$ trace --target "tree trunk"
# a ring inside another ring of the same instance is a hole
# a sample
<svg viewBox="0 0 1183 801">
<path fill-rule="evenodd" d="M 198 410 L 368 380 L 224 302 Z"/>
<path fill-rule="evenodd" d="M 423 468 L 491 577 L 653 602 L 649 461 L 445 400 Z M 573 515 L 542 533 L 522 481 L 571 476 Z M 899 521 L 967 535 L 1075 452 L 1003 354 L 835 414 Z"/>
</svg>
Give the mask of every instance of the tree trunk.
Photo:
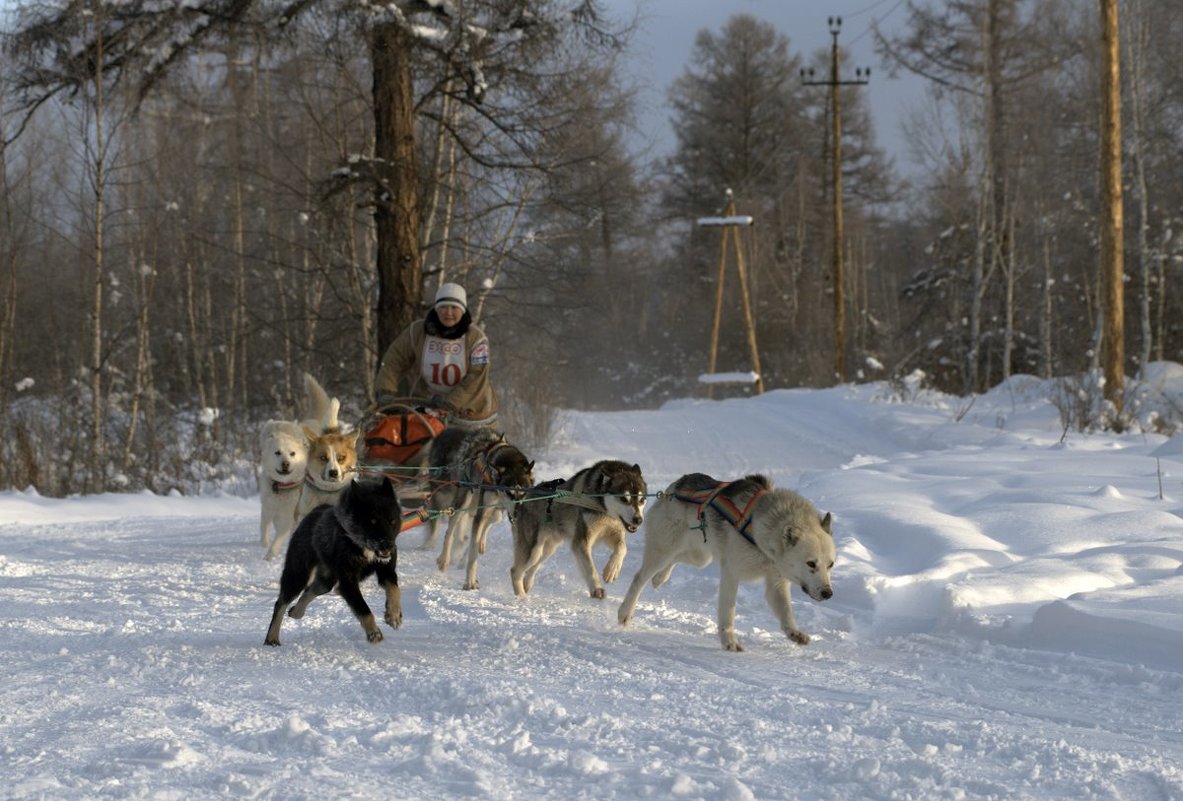
<svg viewBox="0 0 1183 801">
<path fill-rule="evenodd" d="M 435 261 L 436 266 L 433 271 L 437 287 L 446 281 L 446 264 L 447 241 L 453 197 L 455 154 L 455 142 L 447 136 L 448 127 L 453 124 L 454 108 L 452 97 L 453 86 L 450 80 L 445 86 L 440 98 L 439 109 L 440 118 L 437 125 L 435 142 L 429 176 L 431 195 L 427 205 L 421 233 L 421 247 L 425 251 L 431 248 L 436 227 L 442 225 L 445 230 L 441 236 L 438 257 Z M 447 197 L 443 201 L 446 206 L 442 222 L 440 206 L 445 183 L 448 189 Z M 448 163 L 445 168 L 445 152 Z"/>
<path fill-rule="evenodd" d="M 1105 380 L 1104 393 L 1119 417 L 1123 411 L 1124 371 L 1124 296 L 1123 219 L 1122 196 L 1120 67 L 1118 25 L 1118 0 L 1100 0 L 1103 43 L 1103 61 L 1102 80 L 1103 110 L 1101 146 L 1102 196 L 1101 276 L 1104 299 L 1102 358 Z"/>
<path fill-rule="evenodd" d="M 985 270 L 987 231 L 988 226 L 986 208 L 988 201 L 984 185 L 979 192 L 977 207 L 977 235 L 974 241 L 975 246 L 970 279 L 970 307 L 968 323 L 969 327 L 968 335 L 969 343 L 966 361 L 966 371 L 965 394 L 978 393 L 984 388 L 980 386 L 980 362 L 981 356 L 983 301 L 985 290 Z"/>
<path fill-rule="evenodd" d="M 1047 379 L 1053 378 L 1053 371 L 1052 325 L 1053 321 L 1053 269 L 1050 238 L 1045 232 L 1042 243 L 1043 268 L 1042 293 L 1042 312 L 1040 316 L 1041 368 L 1040 377 Z"/>
<path fill-rule="evenodd" d="M 377 242 L 376 266 L 378 283 L 377 340 L 379 358 L 398 334 L 419 316 L 422 287 L 422 270 L 420 246 L 420 213 L 418 201 L 418 176 L 415 148 L 414 102 L 411 75 L 411 48 L 408 34 L 398 24 L 382 24 L 374 28 L 371 40 L 373 75 L 373 101 L 375 121 L 375 160 L 384 179 L 374 206 Z"/>
<path fill-rule="evenodd" d="M 0 266 L 3 270 L 3 288 L 0 292 L 0 423 L 7 412 L 7 393 L 11 369 L 15 366 L 13 356 L 15 349 L 14 338 L 16 330 L 17 308 L 17 260 L 16 256 L 17 246 L 13 236 L 14 229 L 8 179 L 8 166 L 4 130 L 0 125 Z"/>
<path fill-rule="evenodd" d="M 1145 133 L 1146 111 L 1146 60 L 1149 34 L 1147 18 L 1140 3 L 1134 3 L 1127 7 L 1127 41 L 1130 45 L 1129 60 L 1132 134 L 1131 144 L 1138 199 L 1139 222 L 1138 229 L 1138 269 L 1140 282 L 1139 317 L 1141 336 L 1138 364 L 1138 370 L 1144 380 L 1146 367 L 1150 360 L 1153 346 L 1151 309 L 1151 277 L 1153 257 L 1149 240 L 1150 216 L 1149 185 L 1146 172 L 1147 143 Z"/>
<path fill-rule="evenodd" d="M 155 269 L 147 264 L 146 256 L 141 252 L 138 261 L 133 257 L 131 270 L 135 278 L 136 302 L 136 352 L 132 378 L 131 402 L 128 411 L 128 426 L 121 461 L 122 469 L 126 475 L 132 470 L 135 453 L 135 444 L 141 406 L 146 395 L 154 394 L 151 390 L 150 342 L 151 332 L 151 306 L 156 273 Z"/>
<path fill-rule="evenodd" d="M 102 20 L 97 23 L 98 36 L 97 61 L 94 78 L 94 149 L 92 156 L 94 207 L 93 211 L 94 237 L 92 258 L 93 276 L 93 299 L 90 321 L 91 349 L 90 378 L 91 403 L 90 460 L 86 490 L 91 493 L 105 490 L 105 465 L 104 416 L 102 382 L 103 356 L 103 312 L 105 196 L 105 132 L 103 124 L 104 104 L 102 59 L 103 55 Z"/>
<path fill-rule="evenodd" d="M 988 177 L 990 194 L 987 239 L 987 277 L 1000 268 L 1006 282 L 1003 315 L 1005 319 L 1001 374 L 1004 379 L 1009 376 L 1012 341 L 1010 318 L 1013 314 L 1013 266 L 1010 262 L 1011 249 L 1007 217 L 1009 209 L 1008 188 L 1009 173 L 1005 143 L 1006 124 L 1003 91 L 1002 23 L 1001 18 L 1003 0 L 989 0 L 984 34 L 986 117 L 986 173 Z M 988 374 L 985 379 L 987 384 L 994 378 Z"/>
</svg>

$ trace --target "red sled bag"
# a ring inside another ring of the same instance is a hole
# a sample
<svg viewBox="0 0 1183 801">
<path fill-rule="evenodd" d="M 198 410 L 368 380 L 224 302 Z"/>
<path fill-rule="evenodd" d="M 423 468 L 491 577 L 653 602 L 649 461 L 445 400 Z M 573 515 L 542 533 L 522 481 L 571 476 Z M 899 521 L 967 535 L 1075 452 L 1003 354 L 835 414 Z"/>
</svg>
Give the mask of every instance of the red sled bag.
<svg viewBox="0 0 1183 801">
<path fill-rule="evenodd" d="M 366 461 L 381 461 L 403 464 L 419 453 L 421 449 L 445 428 L 446 424 L 440 413 L 434 410 L 423 410 L 389 414 L 379 419 L 365 434 Z"/>
</svg>

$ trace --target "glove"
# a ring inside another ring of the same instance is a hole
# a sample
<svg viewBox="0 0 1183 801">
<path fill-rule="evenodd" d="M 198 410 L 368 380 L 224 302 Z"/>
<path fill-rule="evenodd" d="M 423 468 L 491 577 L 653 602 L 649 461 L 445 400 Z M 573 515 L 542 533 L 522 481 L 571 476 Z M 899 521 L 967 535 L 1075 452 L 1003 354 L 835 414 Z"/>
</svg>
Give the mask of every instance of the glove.
<svg viewBox="0 0 1183 801">
<path fill-rule="evenodd" d="M 434 408 L 443 409 L 450 412 L 454 412 L 456 410 L 449 401 L 441 395 L 436 394 L 429 397 L 429 406 Z"/>
</svg>

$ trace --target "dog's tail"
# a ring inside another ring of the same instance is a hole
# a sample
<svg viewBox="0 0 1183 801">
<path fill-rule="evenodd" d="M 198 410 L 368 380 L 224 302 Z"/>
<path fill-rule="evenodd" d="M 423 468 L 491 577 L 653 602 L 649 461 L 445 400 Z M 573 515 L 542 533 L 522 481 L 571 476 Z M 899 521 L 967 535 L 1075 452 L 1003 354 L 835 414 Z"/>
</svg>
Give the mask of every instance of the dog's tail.
<svg viewBox="0 0 1183 801">
<path fill-rule="evenodd" d="M 750 481 L 756 484 L 760 488 L 764 490 L 772 490 L 772 482 L 765 476 L 761 474 L 750 474 L 744 477 L 744 480 Z"/>
<path fill-rule="evenodd" d="M 338 415 L 341 402 L 336 398 L 330 399 L 327 393 L 315 378 L 308 373 L 304 373 L 304 384 L 309 410 L 308 418 L 318 420 L 325 431 L 339 429 Z"/>
</svg>

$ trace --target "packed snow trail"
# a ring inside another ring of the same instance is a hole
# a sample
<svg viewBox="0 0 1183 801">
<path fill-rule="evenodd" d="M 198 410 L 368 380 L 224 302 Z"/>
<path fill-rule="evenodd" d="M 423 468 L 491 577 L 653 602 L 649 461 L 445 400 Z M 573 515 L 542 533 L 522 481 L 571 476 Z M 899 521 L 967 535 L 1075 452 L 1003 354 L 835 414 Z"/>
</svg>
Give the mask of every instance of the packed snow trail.
<svg viewBox="0 0 1183 801">
<path fill-rule="evenodd" d="M 316 600 L 303 619 L 286 621 L 282 648 L 263 646 L 280 567 L 263 561 L 257 538 L 258 499 L 119 496 L 47 500 L 30 493 L 0 493 L 0 743 L 7 799 L 261 798 L 768 799 L 1183 799 L 1183 662 L 1178 645 L 1183 592 L 1182 465 L 1164 461 L 1166 497 L 1158 499 L 1152 451 L 1164 438 L 1096 436 L 1062 443 L 1040 400 L 979 399 L 968 416 L 948 402 L 887 403 L 865 391 L 776 392 L 750 401 L 675 404 L 658 412 L 568 415 L 554 447 L 538 457 L 538 478 L 567 474 L 601 457 L 639 461 L 655 490 L 680 473 L 698 469 L 726 478 L 761 469 L 836 515 L 835 599 L 822 605 L 794 593 L 797 621 L 815 640 L 800 648 L 781 635 L 757 584 L 740 589 L 737 629 L 746 653 L 724 653 L 714 632 L 718 570 L 678 566 L 666 587 L 645 589 L 630 627 L 616 624 L 616 606 L 640 561 L 642 528 L 606 601 L 592 600 L 565 549 L 544 564 L 530 598 L 515 599 L 509 586 L 510 532 L 504 521 L 492 529 L 479 592 L 464 591 L 462 568 L 441 574 L 413 531 L 402 536 L 399 561 L 406 622 L 374 646 L 335 594 Z M 373 582 L 364 587 L 371 606 L 381 602 Z"/>
</svg>

